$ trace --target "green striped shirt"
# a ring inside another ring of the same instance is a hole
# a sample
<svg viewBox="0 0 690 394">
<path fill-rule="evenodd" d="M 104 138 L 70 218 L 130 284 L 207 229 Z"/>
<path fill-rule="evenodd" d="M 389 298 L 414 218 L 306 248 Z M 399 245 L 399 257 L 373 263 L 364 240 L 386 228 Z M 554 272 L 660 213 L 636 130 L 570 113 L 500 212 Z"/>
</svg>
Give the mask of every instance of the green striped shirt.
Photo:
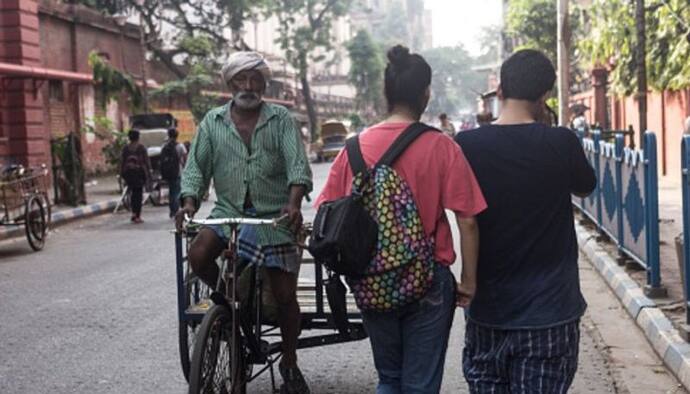
<svg viewBox="0 0 690 394">
<path fill-rule="evenodd" d="M 209 217 L 215 218 L 244 217 L 243 206 L 248 192 L 257 218 L 273 218 L 279 216 L 282 208 L 289 202 L 289 190 L 292 185 L 304 185 L 308 194 L 312 189 L 312 174 L 300 135 L 293 119 L 287 109 L 281 106 L 263 102 L 257 125 L 251 139 L 251 154 L 229 116 L 230 102 L 208 112 L 200 124 L 192 142 L 186 165 L 182 175 L 181 198 L 193 197 L 198 205 L 213 179 L 217 200 Z M 275 245 L 292 242 L 294 238 L 287 228 L 281 227 L 275 229 L 264 226 L 259 228 L 259 241 L 262 245 Z"/>
</svg>

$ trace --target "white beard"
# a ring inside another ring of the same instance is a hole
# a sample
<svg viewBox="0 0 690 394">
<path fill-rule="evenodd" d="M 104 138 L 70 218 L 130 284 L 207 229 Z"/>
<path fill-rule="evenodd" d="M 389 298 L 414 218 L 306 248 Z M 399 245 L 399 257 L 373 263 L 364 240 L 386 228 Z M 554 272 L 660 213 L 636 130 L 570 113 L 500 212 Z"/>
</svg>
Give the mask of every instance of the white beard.
<svg viewBox="0 0 690 394">
<path fill-rule="evenodd" d="M 244 92 L 238 94 L 234 100 L 234 104 L 239 108 L 245 110 L 253 110 L 259 107 L 263 101 L 262 96 L 254 93 L 248 93 Z"/>
</svg>

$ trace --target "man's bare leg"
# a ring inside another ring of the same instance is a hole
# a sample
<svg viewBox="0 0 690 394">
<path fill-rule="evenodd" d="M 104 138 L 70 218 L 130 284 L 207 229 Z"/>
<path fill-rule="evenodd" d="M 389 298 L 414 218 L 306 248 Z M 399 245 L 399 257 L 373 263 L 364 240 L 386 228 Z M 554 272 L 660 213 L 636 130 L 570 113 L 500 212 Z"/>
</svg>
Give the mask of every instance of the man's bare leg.
<svg viewBox="0 0 690 394">
<path fill-rule="evenodd" d="M 208 228 L 202 228 L 192 242 L 188 254 L 189 263 L 194 273 L 198 276 L 208 285 L 212 288 L 216 286 L 219 273 L 219 269 L 215 261 L 220 254 L 227 246 L 223 244 L 215 232 Z"/>
<path fill-rule="evenodd" d="M 281 361 L 281 365 L 288 368 L 297 367 L 297 362 L 296 351 L 301 322 L 299 304 L 298 306 L 296 293 L 297 289 L 297 275 L 292 273 L 286 272 L 279 269 L 272 268 L 267 270 L 272 292 L 278 304 L 278 318 L 281 331 L 283 355 Z"/>
</svg>

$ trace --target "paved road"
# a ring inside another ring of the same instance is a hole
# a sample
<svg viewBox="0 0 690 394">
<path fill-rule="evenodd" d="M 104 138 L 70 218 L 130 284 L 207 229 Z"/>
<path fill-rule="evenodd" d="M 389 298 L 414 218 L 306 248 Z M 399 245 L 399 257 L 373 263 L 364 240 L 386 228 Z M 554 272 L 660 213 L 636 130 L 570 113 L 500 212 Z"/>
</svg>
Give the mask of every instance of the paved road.
<svg viewBox="0 0 690 394">
<path fill-rule="evenodd" d="M 58 228 L 50 237 L 46 249 L 40 253 L 32 253 L 23 239 L 0 243 L 0 393 L 185 393 L 186 385 L 180 370 L 177 343 L 176 298 L 173 238 L 167 231 L 172 226 L 165 208 L 145 207 L 145 225 L 131 226 L 127 214 L 107 215 Z M 590 309 L 583 323 L 580 368 L 572 393 L 637 392 L 680 392 L 675 381 L 658 362 L 653 353 L 631 321 L 616 306 L 617 302 L 600 279 L 583 263 L 583 282 Z M 301 366 L 315 393 L 361 393 L 372 392 L 376 379 L 367 340 L 353 343 L 300 351 Z M 448 354 L 443 393 L 467 392 L 461 375 L 462 317 L 457 313 Z M 270 393 L 270 382 L 266 374 L 250 387 L 252 393 Z M 317 188 L 323 183 L 328 165 L 315 165 Z M 608 345 L 606 339 L 626 348 L 624 354 Z M 313 210 L 307 208 L 307 216 L 313 215 Z"/>
</svg>

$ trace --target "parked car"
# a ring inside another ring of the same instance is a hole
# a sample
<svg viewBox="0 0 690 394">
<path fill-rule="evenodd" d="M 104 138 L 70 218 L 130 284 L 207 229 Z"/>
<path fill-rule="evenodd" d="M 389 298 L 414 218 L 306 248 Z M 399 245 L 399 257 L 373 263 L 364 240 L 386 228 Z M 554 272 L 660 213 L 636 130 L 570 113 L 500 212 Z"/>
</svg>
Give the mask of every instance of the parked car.
<svg viewBox="0 0 690 394">
<path fill-rule="evenodd" d="M 345 142 L 348 135 L 348 131 L 346 127 L 342 122 L 334 120 L 330 120 L 322 124 L 321 131 L 321 137 L 316 145 L 316 151 L 317 161 L 329 161 L 335 158 L 338 154 L 345 146 Z"/>
</svg>

